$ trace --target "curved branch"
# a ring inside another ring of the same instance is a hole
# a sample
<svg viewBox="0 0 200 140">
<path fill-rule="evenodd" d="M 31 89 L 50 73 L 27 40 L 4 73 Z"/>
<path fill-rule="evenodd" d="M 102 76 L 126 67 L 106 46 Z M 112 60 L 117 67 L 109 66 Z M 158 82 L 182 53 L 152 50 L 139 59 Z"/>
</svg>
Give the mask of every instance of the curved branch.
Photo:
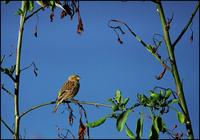
<svg viewBox="0 0 200 140">
<path fill-rule="evenodd" d="M 171 70 L 171 68 L 166 64 L 165 63 L 158 54 L 154 52 L 152 46 L 146 43 L 133 31 L 132 30 L 125 22 L 119 20 L 113 19 L 112 19 L 108 21 L 108 26 L 113 29 L 121 29 L 120 26 L 111 26 L 110 23 L 113 22 L 119 23 L 124 25 L 135 38 L 144 46 L 146 50 L 150 52 L 161 64 L 162 66 L 168 70 Z"/>
<path fill-rule="evenodd" d="M 39 12 L 40 10 L 44 10 L 45 7 L 41 7 L 39 8 L 29 15 L 25 18 L 25 22 L 27 20 L 35 14 Z"/>
<path fill-rule="evenodd" d="M 100 106 L 105 107 L 111 108 L 113 106 L 105 104 L 104 104 L 93 102 L 80 101 L 76 100 L 75 101 L 71 100 L 72 101 L 65 101 L 65 103 L 72 103 L 77 104 L 77 103 L 81 104 L 92 105 L 98 107 Z M 41 107 L 49 105 L 54 104 L 57 102 L 55 101 L 52 101 L 45 103 L 38 105 L 37 105 L 33 107 L 32 107 L 26 111 L 25 111 L 22 113 L 21 114 L 19 117 L 21 118 L 22 117 L 28 113 L 32 111 Z"/>
<path fill-rule="evenodd" d="M 119 28 L 119 26 L 114 27 L 116 26 L 112 26 L 111 27 L 110 22 L 112 22 L 120 23 L 126 26 L 127 28 L 136 39 L 146 48 L 148 46 L 137 34 L 133 32 L 129 26 L 124 22 L 119 20 L 114 19 L 110 19 L 112 20 L 108 21 L 108 26 L 111 28 Z"/>
<path fill-rule="evenodd" d="M 54 104 L 57 102 L 55 101 L 51 101 L 40 105 L 35 106 L 22 113 L 19 117 L 21 118 L 22 117 L 28 113 L 38 108 L 49 105 Z"/>
<path fill-rule="evenodd" d="M 1 89 L 6 92 L 6 93 L 12 97 L 14 97 L 14 95 L 11 91 L 6 88 L 5 88 L 3 84 L 1 84 Z"/>
<path fill-rule="evenodd" d="M 176 45 L 182 37 L 187 30 L 190 25 L 191 24 L 194 17 L 197 12 L 199 7 L 200 2 L 199 0 L 195 8 L 195 9 L 192 14 L 190 18 L 185 26 L 182 31 L 181 31 L 179 35 L 172 45 L 173 49 L 174 49 Z"/>
<path fill-rule="evenodd" d="M 14 132 L 2 118 L 1 117 L 1 121 L 9 131 L 13 134 L 14 134 Z"/>
<path fill-rule="evenodd" d="M 32 65 L 33 67 L 33 63 L 30 64 L 30 65 L 20 70 L 21 72 L 31 67 Z"/>
</svg>

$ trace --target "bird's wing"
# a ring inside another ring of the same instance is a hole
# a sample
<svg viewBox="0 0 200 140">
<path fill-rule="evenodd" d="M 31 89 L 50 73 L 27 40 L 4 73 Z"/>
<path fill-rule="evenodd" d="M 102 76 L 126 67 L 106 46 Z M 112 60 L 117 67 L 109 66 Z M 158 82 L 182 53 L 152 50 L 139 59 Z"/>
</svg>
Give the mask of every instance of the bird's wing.
<svg viewBox="0 0 200 140">
<path fill-rule="evenodd" d="M 60 91 L 59 92 L 58 96 L 58 100 L 62 99 L 64 95 L 65 96 L 66 94 L 70 94 L 72 91 L 73 93 L 73 91 L 76 86 L 75 82 L 69 81 L 67 81 L 62 87 Z"/>
</svg>

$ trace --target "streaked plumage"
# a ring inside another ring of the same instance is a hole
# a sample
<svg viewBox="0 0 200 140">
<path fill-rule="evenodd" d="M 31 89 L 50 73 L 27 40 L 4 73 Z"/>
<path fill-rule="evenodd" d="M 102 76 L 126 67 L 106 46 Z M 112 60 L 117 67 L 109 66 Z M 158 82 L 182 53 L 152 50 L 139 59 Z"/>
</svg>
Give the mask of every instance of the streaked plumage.
<svg viewBox="0 0 200 140">
<path fill-rule="evenodd" d="M 54 107 L 54 112 L 56 112 L 59 105 L 60 104 L 65 100 L 71 99 L 78 93 L 80 85 L 79 82 L 80 77 L 77 75 L 71 75 L 70 77 L 69 75 L 68 81 L 66 81 L 60 90 L 58 94 L 58 95 L 55 108 Z"/>
</svg>

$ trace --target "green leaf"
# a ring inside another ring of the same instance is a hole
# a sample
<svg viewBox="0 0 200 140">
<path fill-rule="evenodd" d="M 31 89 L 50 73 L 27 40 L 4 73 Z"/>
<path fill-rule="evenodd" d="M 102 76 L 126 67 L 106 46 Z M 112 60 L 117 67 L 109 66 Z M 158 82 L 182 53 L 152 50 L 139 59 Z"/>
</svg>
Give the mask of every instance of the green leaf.
<svg viewBox="0 0 200 140">
<path fill-rule="evenodd" d="M 119 110 L 119 106 L 118 105 L 114 105 L 113 104 L 112 109 L 114 112 L 118 110 Z"/>
<path fill-rule="evenodd" d="M 165 92 L 165 97 L 164 97 L 166 101 L 168 98 L 169 98 L 172 93 L 173 92 L 169 89 L 168 88 Z"/>
<path fill-rule="evenodd" d="M 141 94 L 142 95 L 138 94 L 137 96 L 139 101 L 142 105 L 146 105 L 148 103 L 148 99 L 145 95 Z"/>
<path fill-rule="evenodd" d="M 161 132 L 165 133 L 167 130 L 165 123 L 164 123 L 162 119 L 162 128 Z"/>
<path fill-rule="evenodd" d="M 133 112 L 129 109 L 126 111 L 125 111 L 118 116 L 116 126 L 118 131 L 122 131 L 122 130 L 127 119 L 130 112 Z"/>
<path fill-rule="evenodd" d="M 52 12 L 55 7 L 55 0 L 51 0 L 49 2 L 50 6 L 50 10 L 51 8 Z"/>
<path fill-rule="evenodd" d="M 105 122 L 107 118 L 108 117 L 103 117 L 98 120 L 90 123 L 88 123 L 85 125 L 88 127 L 93 128 L 99 126 Z"/>
<path fill-rule="evenodd" d="M 136 139 L 135 135 L 133 133 L 128 127 L 127 125 L 126 128 L 126 132 L 127 136 L 131 139 Z"/>
<path fill-rule="evenodd" d="M 51 6 L 54 6 L 55 4 L 55 0 L 50 0 L 49 2 Z"/>
<path fill-rule="evenodd" d="M 143 119 L 141 116 L 137 121 L 136 132 L 138 140 L 139 139 L 142 137 L 143 129 Z"/>
<path fill-rule="evenodd" d="M 151 53 L 152 53 L 152 49 L 153 47 L 151 45 L 147 44 L 146 49 Z"/>
<path fill-rule="evenodd" d="M 154 127 L 158 134 L 159 134 L 159 132 L 163 130 L 163 125 L 162 118 L 160 117 L 155 117 L 153 121 L 153 123 Z"/>
<path fill-rule="evenodd" d="M 29 5 L 27 7 L 29 8 L 26 10 L 30 11 L 33 11 L 34 7 L 34 1 L 31 1 L 29 0 L 27 4 Z"/>
<path fill-rule="evenodd" d="M 177 112 L 177 117 L 179 121 L 181 124 L 185 123 L 186 119 L 185 115 L 183 113 L 179 112 Z"/>
<path fill-rule="evenodd" d="M 160 94 L 157 93 L 151 90 L 148 91 L 148 92 L 150 95 L 150 99 L 154 101 L 156 100 L 160 100 Z"/>
<path fill-rule="evenodd" d="M 110 99 L 107 99 L 107 101 L 112 103 L 113 99 L 112 98 L 108 98 Z"/>
<path fill-rule="evenodd" d="M 172 104 L 180 102 L 179 101 L 179 99 L 171 99 L 173 100 L 169 100 L 167 104 Z"/>
<path fill-rule="evenodd" d="M 116 90 L 115 96 L 114 99 L 115 99 L 117 103 L 121 103 L 122 98 L 121 95 L 121 91 L 120 90 Z"/>
<path fill-rule="evenodd" d="M 115 105 L 115 103 L 112 98 L 110 98 L 108 99 L 106 100 L 114 105 Z"/>
<path fill-rule="evenodd" d="M 45 7 L 46 6 L 44 2 L 42 1 L 36 1 L 41 7 Z"/>
<path fill-rule="evenodd" d="M 126 98 L 123 102 L 123 105 L 126 106 L 127 102 L 128 104 L 129 98 Z"/>
<path fill-rule="evenodd" d="M 160 95 L 163 96 L 164 96 L 163 90 L 160 90 Z"/>
<path fill-rule="evenodd" d="M 23 15 L 24 13 L 21 9 L 18 9 L 17 13 L 16 11 L 16 15 Z"/>
<path fill-rule="evenodd" d="M 152 100 L 159 100 L 159 95 L 157 93 L 153 93 L 153 91 L 150 96 Z"/>
<path fill-rule="evenodd" d="M 149 139 L 151 140 L 155 140 L 159 138 L 159 136 L 155 128 L 154 129 L 154 125 L 152 125 L 150 130 Z"/>
</svg>

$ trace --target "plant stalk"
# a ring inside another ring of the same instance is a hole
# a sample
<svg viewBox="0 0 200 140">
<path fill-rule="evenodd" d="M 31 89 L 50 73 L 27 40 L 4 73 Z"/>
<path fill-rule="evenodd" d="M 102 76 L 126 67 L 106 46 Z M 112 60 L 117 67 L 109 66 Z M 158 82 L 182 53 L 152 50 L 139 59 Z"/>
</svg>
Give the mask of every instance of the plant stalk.
<svg viewBox="0 0 200 140">
<path fill-rule="evenodd" d="M 93 102 L 81 101 L 77 101 L 79 100 L 75 101 L 71 100 L 72 101 L 65 101 L 65 103 L 71 103 L 78 104 L 76 103 L 80 104 L 91 105 L 98 107 L 104 107 L 111 108 L 112 106 L 108 104 L 105 104 Z M 38 105 L 34 106 L 29 109 L 28 109 L 22 113 L 21 112 L 20 118 L 32 111 L 36 109 L 41 108 L 41 107 L 49 105 L 54 104 L 57 102 L 55 101 L 51 101 Z"/>
<path fill-rule="evenodd" d="M 177 66 L 176 64 L 176 60 L 175 58 L 173 46 L 172 46 L 169 33 L 167 28 L 166 27 L 166 20 L 163 9 L 161 2 L 158 2 L 157 4 L 157 8 L 159 12 L 162 25 L 163 32 L 164 34 L 164 38 L 167 49 L 171 63 L 172 71 L 171 71 L 174 78 L 175 84 L 176 84 L 176 88 L 181 107 L 182 110 L 185 115 L 186 119 L 185 124 L 186 122 L 186 127 L 189 140 L 190 139 L 194 139 L 193 131 L 191 122 L 189 114 L 187 107 L 186 101 L 184 95 L 184 93 L 181 80 L 180 79 Z"/>
<path fill-rule="evenodd" d="M 19 93 L 20 77 L 20 59 L 21 55 L 22 39 L 23 35 L 24 25 L 26 14 L 26 1 L 22 1 L 21 8 L 21 9 L 23 12 L 20 16 L 20 25 L 18 35 L 17 49 L 16 54 L 16 67 L 15 72 L 16 72 L 15 76 L 14 89 L 15 87 L 14 94 L 14 116 L 15 120 L 14 129 L 14 133 L 13 138 L 15 139 L 19 139 L 20 120 L 19 113 Z"/>
</svg>

